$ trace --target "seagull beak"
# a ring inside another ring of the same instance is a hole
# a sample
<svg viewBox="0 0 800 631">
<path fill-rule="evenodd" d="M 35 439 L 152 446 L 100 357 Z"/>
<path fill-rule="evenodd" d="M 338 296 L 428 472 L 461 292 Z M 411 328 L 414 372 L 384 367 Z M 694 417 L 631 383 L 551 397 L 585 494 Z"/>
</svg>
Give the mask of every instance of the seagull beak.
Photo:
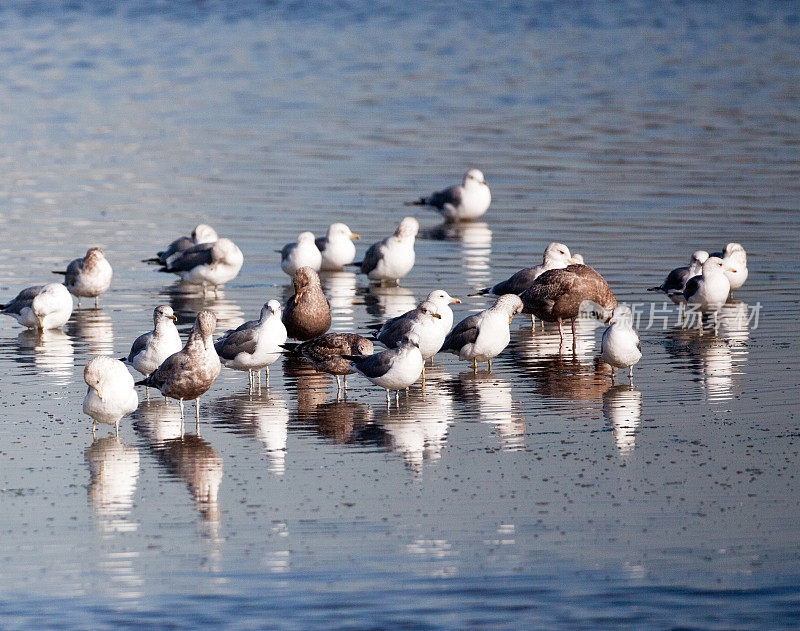
<svg viewBox="0 0 800 631">
<path fill-rule="evenodd" d="M 612 318 L 611 317 L 608 321 L 609 324 L 612 324 L 616 321 Z"/>
<path fill-rule="evenodd" d="M 167 317 L 171 320 L 177 322 L 178 318 L 177 316 L 173 314 L 173 315 Z"/>
<path fill-rule="evenodd" d="M 211 263 L 209 267 L 210 270 L 213 271 L 215 270 L 217 263 L 213 262 L 215 263 Z"/>
<path fill-rule="evenodd" d="M 103 400 L 103 396 L 102 389 L 98 388 L 96 388 L 97 394 L 101 401 Z"/>
<path fill-rule="evenodd" d="M 737 273 L 737 270 L 732 268 L 729 268 L 729 271 L 732 273 Z"/>
<path fill-rule="evenodd" d="M 513 319 L 513 315 L 509 315 L 509 325 L 510 325 Z"/>
<path fill-rule="evenodd" d="M 480 183 L 484 185 L 488 186 L 488 182 L 485 179 L 480 182 Z"/>
<path fill-rule="evenodd" d="M 457 298 L 451 297 L 450 302 L 451 303 L 459 304 L 462 302 L 461 300 Z"/>
<path fill-rule="evenodd" d="M 438 313 L 434 313 L 433 312 L 432 317 L 439 319 L 441 319 L 441 315 Z"/>
<path fill-rule="evenodd" d="M 360 237 L 359 235 L 355 233 L 351 233 L 350 238 L 352 239 L 356 239 L 356 240 L 360 239 Z"/>
</svg>

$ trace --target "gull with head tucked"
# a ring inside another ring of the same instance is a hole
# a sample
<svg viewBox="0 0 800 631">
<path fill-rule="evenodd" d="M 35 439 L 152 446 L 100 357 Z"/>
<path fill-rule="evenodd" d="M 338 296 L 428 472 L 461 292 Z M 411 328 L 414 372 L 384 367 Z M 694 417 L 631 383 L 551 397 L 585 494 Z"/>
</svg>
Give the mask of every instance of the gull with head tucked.
<svg viewBox="0 0 800 631">
<path fill-rule="evenodd" d="M 65 286 L 59 283 L 52 283 L 42 286 L 35 286 L 24 289 L 12 300 L 4 305 L 0 305 L 1 314 L 13 317 L 22 325 L 32 329 L 46 330 L 60 328 L 68 321 L 72 313 L 73 304 L 71 295 Z"/>
<path fill-rule="evenodd" d="M 482 216 L 489 208 L 491 201 L 491 192 L 482 172 L 478 169 L 472 168 L 466 172 L 461 185 L 456 185 L 409 203 L 413 205 L 424 205 L 433 207 L 449 222 L 474 220 Z"/>
<path fill-rule="evenodd" d="M 281 258 L 281 268 L 289 277 L 294 277 L 297 270 L 301 267 L 309 267 L 319 272 L 322 262 L 322 255 L 317 247 L 313 233 L 307 231 L 299 234 L 296 242 L 287 244 L 280 250 Z"/>
<path fill-rule="evenodd" d="M 134 388 L 134 381 L 124 364 L 120 361 L 106 356 L 99 356 L 91 359 L 84 368 L 84 379 L 88 387 L 83 403 L 83 411 L 93 419 L 92 433 L 95 434 L 95 426 L 97 422 L 114 425 L 117 435 L 119 421 L 123 416 L 136 410 L 138 406 L 138 397 Z"/>
</svg>

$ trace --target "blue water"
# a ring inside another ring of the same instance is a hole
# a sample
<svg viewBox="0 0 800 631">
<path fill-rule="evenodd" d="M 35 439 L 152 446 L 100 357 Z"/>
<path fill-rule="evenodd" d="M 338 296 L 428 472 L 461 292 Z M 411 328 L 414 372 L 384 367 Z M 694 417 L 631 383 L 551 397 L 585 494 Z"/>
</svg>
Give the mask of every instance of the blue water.
<svg viewBox="0 0 800 631">
<path fill-rule="evenodd" d="M 78 309 L 62 332 L 32 337 L 7 317 L 0 322 L 0 626 L 7 628 L 229 627 L 234 628 L 796 628 L 800 622 L 800 502 L 797 495 L 800 226 L 800 10 L 795 3 L 354 3 L 25 2 L 0 10 L 0 297 L 45 280 L 92 244 L 104 247 L 115 269 L 114 283 L 98 309 Z M 485 171 L 494 201 L 483 222 L 451 229 L 429 210 L 412 209 L 422 224 L 415 268 L 399 287 L 380 291 L 349 272 L 324 279 L 337 330 L 359 330 L 409 308 L 436 286 L 464 299 L 456 318 L 486 307 L 487 299 L 467 295 L 539 260 L 546 243 L 562 240 L 605 275 L 619 298 L 639 304 L 643 353 L 633 385 L 614 385 L 594 367 L 602 329 L 581 329 L 577 357 L 559 357 L 557 329 L 531 331 L 523 317 L 512 325 L 512 342 L 488 373 L 444 356 L 397 409 L 387 410 L 383 393 L 354 375 L 348 400 L 337 402 L 331 380 L 290 359 L 274 364 L 268 392 L 250 395 L 245 376 L 227 370 L 203 400 L 200 436 L 180 434 L 177 407 L 152 399 L 122 424 L 118 441 L 101 429 L 95 442 L 81 408 L 84 365 L 93 354 L 126 355 L 132 340 L 149 326 L 154 305 L 169 303 L 180 313 L 182 333 L 199 308 L 213 308 L 225 328 L 256 316 L 264 300 L 290 294 L 275 251 L 307 228 L 319 234 L 333 221 L 344 221 L 363 237 L 358 250 L 386 235 L 408 210 L 402 203 L 458 181 L 469 165 Z M 717 250 L 732 240 L 747 247 L 751 277 L 726 308 L 718 336 L 660 324 L 660 301 L 645 291 L 697 249 Z M 242 272 L 217 298 L 188 295 L 140 261 L 204 220 L 238 243 L 246 256 Z"/>
</svg>

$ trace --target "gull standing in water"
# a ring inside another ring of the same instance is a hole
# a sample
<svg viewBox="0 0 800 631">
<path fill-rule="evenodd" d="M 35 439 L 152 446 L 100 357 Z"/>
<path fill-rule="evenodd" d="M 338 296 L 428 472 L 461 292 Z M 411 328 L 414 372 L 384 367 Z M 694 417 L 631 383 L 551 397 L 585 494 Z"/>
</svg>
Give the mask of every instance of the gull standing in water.
<svg viewBox="0 0 800 631">
<path fill-rule="evenodd" d="M 248 371 L 250 379 L 250 390 L 254 385 L 254 376 L 260 392 L 260 369 L 266 369 L 266 385 L 269 386 L 269 366 L 281 356 L 281 345 L 285 343 L 287 338 L 287 331 L 282 321 L 282 306 L 277 300 L 270 300 L 262 307 L 259 320 L 246 322 L 234 330 L 228 331 L 213 345 L 223 365 L 234 370 Z"/>
<path fill-rule="evenodd" d="M 472 361 L 474 372 L 477 372 L 477 363 L 487 361 L 491 372 L 491 360 L 505 349 L 510 341 L 510 326 L 513 316 L 522 312 L 523 304 L 519 296 L 512 294 L 507 294 L 498 298 L 492 307 L 466 318 L 456 325 L 444 341 L 441 351 L 458 355 L 461 360 Z"/>
<path fill-rule="evenodd" d="M 730 284 L 726 271 L 729 266 L 719 257 L 711 256 L 702 264 L 702 273 L 688 280 L 682 293 L 688 306 L 701 314 L 713 312 L 715 321 L 715 330 L 717 321 L 717 313 L 727 300 L 730 292 Z M 700 314 L 698 326 L 702 329 L 702 316 Z M 731 268 L 733 274 L 739 271 L 735 268 Z"/>
<path fill-rule="evenodd" d="M 198 224 L 194 229 L 190 236 L 181 236 L 170 243 L 165 250 L 158 252 L 156 256 L 148 259 L 144 259 L 143 262 L 166 265 L 169 258 L 186 250 L 196 245 L 216 242 L 219 237 L 215 230 L 210 226 L 206 224 Z"/>
<path fill-rule="evenodd" d="M 419 225 L 416 219 L 412 217 L 405 217 L 398 226 L 394 234 L 372 245 L 367 251 L 362 261 L 352 265 L 359 265 L 362 273 L 366 274 L 370 280 L 395 282 L 409 273 L 413 267 L 415 262 L 414 243 L 419 230 Z"/>
<path fill-rule="evenodd" d="M 238 274 L 243 264 L 243 254 L 233 241 L 226 238 L 222 238 L 213 243 L 199 244 L 169 258 L 166 264 L 160 271 L 175 273 L 181 277 L 182 281 L 188 284 L 202 286 L 204 295 L 207 287 L 212 286 L 216 294 L 218 287 L 234 279 Z"/>
<path fill-rule="evenodd" d="M 85 367 L 84 372 L 84 379 L 88 387 L 83 403 L 83 411 L 93 419 L 92 434 L 95 435 L 95 426 L 97 422 L 114 425 L 117 436 L 119 420 L 125 415 L 134 412 L 138 406 L 138 397 L 134 388 L 134 381 L 124 364 L 120 361 L 106 356 L 99 356 L 91 359 Z"/>
<path fill-rule="evenodd" d="M 161 305 L 155 308 L 153 315 L 154 329 L 150 332 L 140 335 L 133 343 L 128 356 L 122 360 L 132 365 L 138 372 L 147 377 L 153 372 L 171 355 L 181 350 L 183 344 L 175 324 L 177 318 L 171 306 Z M 149 388 L 146 388 L 146 395 L 149 400 Z"/>
<path fill-rule="evenodd" d="M 693 253 L 688 265 L 679 267 L 672 270 L 667 276 L 660 286 L 649 288 L 648 291 L 658 291 L 666 294 L 674 304 L 680 304 L 684 302 L 684 298 L 682 294 L 684 287 L 690 278 L 701 273 L 702 265 L 709 257 L 708 251 L 698 250 Z"/>
<path fill-rule="evenodd" d="M 359 235 L 352 232 L 345 223 L 334 223 L 329 226 L 326 236 L 316 239 L 315 244 L 321 255 L 321 269 L 327 271 L 339 271 L 354 261 L 356 252 L 352 239 L 360 239 Z"/>
<path fill-rule="evenodd" d="M 281 256 L 281 269 L 292 278 L 300 267 L 309 267 L 317 271 L 320 269 L 322 262 L 322 255 L 317 247 L 313 233 L 306 231 L 298 235 L 296 242 L 290 243 L 285 245 L 280 252 Z"/>
<path fill-rule="evenodd" d="M 419 346 L 419 339 L 416 334 L 411 333 L 401 341 L 397 348 L 388 350 L 365 357 L 361 357 L 354 355 L 342 355 L 350 361 L 353 368 L 374 384 L 386 390 L 387 405 L 389 405 L 389 391 L 394 389 L 396 404 L 399 397 L 399 390 L 407 388 L 416 381 L 422 373 L 423 361 Z"/>
<path fill-rule="evenodd" d="M 730 284 L 730 292 L 737 290 L 743 286 L 748 276 L 747 259 L 746 252 L 741 244 L 732 242 L 727 244 L 722 252 L 715 252 L 711 256 L 721 257 L 726 264 L 725 272 Z"/>
<path fill-rule="evenodd" d="M 482 172 L 475 168 L 467 170 L 461 185 L 453 186 L 408 204 L 413 205 L 424 205 L 433 207 L 449 222 L 474 220 L 485 214 L 491 204 L 491 192 Z"/>
<path fill-rule="evenodd" d="M 196 404 L 196 420 L 199 425 L 199 399 L 215 382 L 221 370 L 220 360 L 214 348 L 212 335 L 216 325 L 216 316 L 212 311 L 204 310 L 198 313 L 193 328 L 183 349 L 167 358 L 149 377 L 136 383 L 136 385 L 152 386 L 160 390 L 163 396 L 179 400 L 182 420 L 184 415 L 183 401 L 194 399 Z"/>
<path fill-rule="evenodd" d="M 557 321 L 559 326 L 560 343 L 559 352 L 563 343 L 563 331 L 562 320 L 567 319 L 572 320 L 573 354 L 577 352 L 577 343 L 575 331 L 575 321 L 582 309 L 590 304 L 599 308 L 601 317 L 606 321 L 617 304 L 616 298 L 604 278 L 594 269 L 586 265 L 574 264 L 562 269 L 551 269 L 540 275 L 527 290 L 520 295 L 524 305 L 524 312 L 538 317 L 544 321 Z"/>
<path fill-rule="evenodd" d="M 35 286 L 24 289 L 12 300 L 4 305 L 0 305 L 1 313 L 15 318 L 20 324 L 31 329 L 47 330 L 60 328 L 68 321 L 72 313 L 73 304 L 71 295 L 65 286 L 59 283 L 52 283 L 42 286 Z"/>
<path fill-rule="evenodd" d="M 302 267 L 297 270 L 293 280 L 295 294 L 289 298 L 283 311 L 282 320 L 286 328 L 288 336 L 301 341 L 310 340 L 326 332 L 331 327 L 331 319 L 330 306 L 322 290 L 319 276 L 316 271 L 309 267 Z"/>
<path fill-rule="evenodd" d="M 434 355 L 441 349 L 446 333 L 442 336 L 442 329 L 435 324 L 441 320 L 441 316 L 437 311 L 437 306 L 432 302 L 426 300 L 419 304 L 416 309 L 391 319 L 387 321 L 376 335 L 376 340 L 382 343 L 388 348 L 396 348 L 407 339 L 409 334 L 414 333 L 418 338 L 418 346 L 423 359 L 426 360 Z M 424 380 L 424 363 L 422 372 Z"/>
<path fill-rule="evenodd" d="M 618 305 L 613 311 L 609 326 L 602 335 L 601 348 L 601 360 L 611 366 L 611 379 L 613 385 L 614 377 L 614 370 L 618 368 L 629 368 L 630 383 L 633 384 L 633 366 L 642 358 L 641 345 L 637 332 L 633 327 L 633 315 L 631 309 L 626 305 Z"/>
<path fill-rule="evenodd" d="M 99 306 L 98 297 L 109 289 L 113 273 L 112 267 L 106 258 L 102 249 L 98 247 L 93 247 L 88 250 L 85 257 L 75 259 L 69 263 L 66 271 L 53 271 L 53 273 L 65 276 L 64 284 L 72 295 L 77 297 L 79 307 L 81 297 L 95 297 L 95 307 Z"/>
</svg>

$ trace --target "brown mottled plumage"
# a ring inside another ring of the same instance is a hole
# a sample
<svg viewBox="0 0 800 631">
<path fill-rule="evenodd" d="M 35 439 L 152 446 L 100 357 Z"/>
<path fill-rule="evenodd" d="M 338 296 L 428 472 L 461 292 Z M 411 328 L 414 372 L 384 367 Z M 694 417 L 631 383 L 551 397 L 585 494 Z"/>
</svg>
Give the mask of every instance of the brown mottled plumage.
<svg viewBox="0 0 800 631">
<path fill-rule="evenodd" d="M 182 413 L 184 400 L 196 400 L 196 413 L 199 420 L 199 397 L 207 391 L 216 380 L 221 370 L 220 360 L 215 350 L 212 335 L 216 325 L 216 316 L 212 311 L 204 310 L 198 314 L 189 337 L 183 349 L 167 358 L 150 376 L 136 384 L 156 387 L 165 396 L 180 400 Z"/>
<path fill-rule="evenodd" d="M 544 321 L 558 321 L 562 343 L 563 339 L 562 321 L 566 319 L 572 320 L 573 342 L 573 353 L 576 349 L 574 323 L 581 310 L 581 306 L 588 302 L 595 303 L 602 311 L 603 318 L 607 319 L 617 304 L 616 298 L 604 278 L 590 266 L 579 264 L 574 264 L 562 269 L 552 269 L 539 276 L 529 288 L 520 295 L 524 306 L 523 313 L 532 314 Z"/>
<path fill-rule="evenodd" d="M 331 326 L 330 306 L 322 290 L 319 277 L 316 271 L 306 266 L 298 269 L 293 279 L 295 294 L 287 302 L 283 312 L 282 320 L 287 330 L 288 336 L 302 341 L 310 340 L 326 332 Z"/>
</svg>

